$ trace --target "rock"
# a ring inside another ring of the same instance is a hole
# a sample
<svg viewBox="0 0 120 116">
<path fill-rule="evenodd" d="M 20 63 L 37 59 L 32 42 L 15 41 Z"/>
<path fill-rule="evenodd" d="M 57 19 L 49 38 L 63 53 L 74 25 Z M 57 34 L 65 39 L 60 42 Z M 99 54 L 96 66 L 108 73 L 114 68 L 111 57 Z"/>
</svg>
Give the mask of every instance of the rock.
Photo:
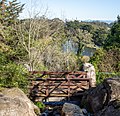
<svg viewBox="0 0 120 116">
<path fill-rule="evenodd" d="M 17 88 L 13 88 L 9 89 L 7 88 L 2 90 L 1 89 L 0 104 L 0 116 L 38 116 L 35 113 L 35 112 L 40 113 L 40 112 L 37 106 L 34 105 L 28 98 L 24 93 L 24 92 Z"/>
<path fill-rule="evenodd" d="M 70 103 L 66 103 L 63 105 L 62 112 L 64 114 L 66 115 L 64 116 L 84 116 L 82 112 L 82 108 L 81 110 L 80 107 L 76 105 Z"/>
<path fill-rule="evenodd" d="M 55 106 L 51 109 L 48 109 L 46 106 L 46 108 L 42 114 L 40 115 L 43 116 L 61 116 L 62 110 L 62 106 Z"/>
<path fill-rule="evenodd" d="M 82 111 L 84 115 L 87 115 L 88 114 L 87 110 L 83 108 Z"/>
<path fill-rule="evenodd" d="M 108 97 L 108 101 L 112 101 L 118 99 L 120 100 L 120 77 L 115 77 L 117 78 L 108 78 L 104 80 L 103 84 L 105 87 L 107 91 Z"/>
<path fill-rule="evenodd" d="M 52 111 L 50 116 L 61 116 L 61 112 L 62 108 L 61 106 L 55 106 Z"/>
<path fill-rule="evenodd" d="M 102 108 L 105 103 L 106 98 L 107 96 L 107 92 L 105 88 L 103 87 L 105 86 L 100 85 L 95 88 L 92 88 L 86 92 L 86 93 L 83 97 L 81 103 L 81 104 L 86 106 L 84 106 L 88 111 L 92 112 L 96 112 L 102 109 Z"/>
<path fill-rule="evenodd" d="M 120 78 L 114 77 L 116 78 L 108 78 L 104 80 L 102 84 L 101 84 L 96 87 L 92 88 L 87 91 L 86 92 L 82 99 L 82 107 L 84 106 L 87 110 L 92 112 L 96 115 L 97 114 L 98 116 L 98 112 L 102 111 L 100 110 L 105 110 L 106 112 L 110 111 L 109 113 L 112 112 L 111 115 L 114 111 L 116 112 L 114 108 L 114 105 L 111 103 L 115 103 L 112 101 L 117 101 L 115 100 L 119 101 L 120 99 Z M 108 116 L 110 115 L 106 115 L 104 116 Z M 101 114 L 100 116 L 102 116 Z M 111 111 L 110 110 L 111 108 Z"/>
<path fill-rule="evenodd" d="M 120 116 L 120 101 L 116 100 L 111 102 L 110 102 L 103 110 L 98 112 L 96 115 L 97 116 Z"/>
</svg>

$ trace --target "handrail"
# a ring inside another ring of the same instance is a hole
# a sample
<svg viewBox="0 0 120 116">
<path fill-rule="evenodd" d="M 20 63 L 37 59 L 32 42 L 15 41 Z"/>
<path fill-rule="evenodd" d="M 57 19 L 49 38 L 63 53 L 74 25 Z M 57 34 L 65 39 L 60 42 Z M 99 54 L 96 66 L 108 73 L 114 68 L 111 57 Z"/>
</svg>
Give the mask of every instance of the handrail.
<svg viewBox="0 0 120 116">
<path fill-rule="evenodd" d="M 63 75 L 70 74 L 68 75 L 78 74 L 87 75 L 87 73 L 82 71 L 72 71 L 74 72 L 70 71 L 64 71 L 66 72 L 62 71 L 64 72 L 60 71 L 61 72 L 55 71 L 29 71 L 29 72 L 31 75 L 38 74 L 50 75 L 54 75 L 65 74 Z"/>
</svg>

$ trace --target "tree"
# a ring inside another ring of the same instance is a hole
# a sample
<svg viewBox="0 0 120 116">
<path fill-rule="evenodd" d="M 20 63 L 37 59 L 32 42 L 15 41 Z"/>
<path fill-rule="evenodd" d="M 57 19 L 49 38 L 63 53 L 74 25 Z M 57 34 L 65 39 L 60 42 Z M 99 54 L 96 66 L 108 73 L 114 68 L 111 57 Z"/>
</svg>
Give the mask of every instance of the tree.
<svg viewBox="0 0 120 116">
<path fill-rule="evenodd" d="M 93 30 L 93 37 L 92 37 L 95 44 L 95 45 L 99 46 L 103 46 L 107 37 L 108 33 L 107 30 L 100 28 L 98 30 L 97 28 L 94 32 Z"/>
<path fill-rule="evenodd" d="M 81 27 L 80 22 L 75 20 L 75 21 L 66 22 L 66 31 L 67 29 L 66 34 L 68 38 L 68 39 L 72 39 L 72 41 L 76 44 L 77 48 L 77 56 L 79 57 L 80 56 L 82 51 L 85 46 L 89 46 L 89 47 L 93 45 L 94 43 L 92 41 L 92 34 L 88 32 L 87 28 L 88 30 L 87 26 L 83 27 Z"/>
<path fill-rule="evenodd" d="M 2 40 L 0 44 L 2 47 L 0 48 L 4 50 L 1 51 L 5 51 L 5 48 L 11 49 L 8 51 L 12 51 L 12 55 L 11 53 L 10 55 L 9 52 L 6 52 L 7 55 L 8 53 L 9 55 L 13 61 L 17 58 L 17 56 L 15 52 L 15 51 L 18 41 L 16 37 L 16 31 L 15 26 L 18 20 L 17 18 L 18 18 L 20 13 L 22 12 L 24 4 L 21 4 L 16 1 L 18 0 L 1 0 L 0 3 L 0 28 L 1 26 L 0 31 L 0 33 Z"/>
<path fill-rule="evenodd" d="M 111 26 L 110 34 L 109 34 L 107 39 L 106 40 L 105 47 L 108 47 L 106 48 L 111 47 L 116 47 L 120 48 L 120 18 L 118 15 L 117 20 L 118 21 L 114 22 L 114 23 L 112 27 Z"/>
<path fill-rule="evenodd" d="M 55 70 L 60 69 L 60 64 L 61 64 L 58 59 L 59 58 L 62 56 L 62 50 L 61 48 L 63 40 L 64 34 L 64 24 L 61 20 L 55 19 L 50 20 L 44 17 L 32 17 L 34 18 L 27 19 L 20 22 L 19 25 L 16 25 L 16 34 L 18 39 L 17 52 L 18 53 L 20 53 L 21 49 L 23 51 L 24 50 L 26 53 L 27 54 L 23 56 L 25 58 L 26 55 L 26 59 L 27 60 L 23 59 L 24 64 L 25 63 L 27 63 L 27 66 L 28 64 L 30 68 L 28 69 L 33 70 L 43 70 L 47 69 L 51 70 L 53 69 Z M 43 69 L 39 69 L 42 67 L 43 67 Z M 57 64 L 59 65 L 54 65 Z M 22 49 L 20 48 L 24 48 Z"/>
<path fill-rule="evenodd" d="M 6 0 L 2 0 L 0 3 L 0 22 L 4 25 L 8 26 L 15 23 L 16 19 L 18 18 L 20 13 L 22 12 L 24 5 L 23 3 L 21 6 L 21 4 L 17 2 L 17 0 L 8 1 Z"/>
<path fill-rule="evenodd" d="M 80 29 L 85 30 L 89 32 L 93 31 L 93 29 L 92 25 L 88 24 L 83 24 L 85 23 L 81 24 L 80 25 Z"/>
<path fill-rule="evenodd" d="M 101 48 L 97 50 L 91 59 L 91 63 L 95 66 L 96 71 L 97 81 L 99 83 L 104 80 L 104 79 L 109 77 L 120 76 L 120 49 L 118 48 L 114 48 L 107 50 L 106 50 L 102 48 L 101 50 Z"/>
</svg>

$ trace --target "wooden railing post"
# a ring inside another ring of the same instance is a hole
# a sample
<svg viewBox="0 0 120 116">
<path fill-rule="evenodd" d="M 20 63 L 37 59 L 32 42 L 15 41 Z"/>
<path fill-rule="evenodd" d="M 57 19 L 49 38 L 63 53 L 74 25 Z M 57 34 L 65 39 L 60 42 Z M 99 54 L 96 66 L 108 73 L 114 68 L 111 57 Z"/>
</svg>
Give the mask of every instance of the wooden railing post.
<svg viewBox="0 0 120 116">
<path fill-rule="evenodd" d="M 46 91 L 45 102 L 47 101 L 47 97 L 49 96 L 49 80 L 46 80 L 46 84 L 47 82 L 46 87 Z"/>
<path fill-rule="evenodd" d="M 66 76 L 68 84 L 68 102 L 70 100 L 69 95 L 70 97 L 70 81 L 69 74 L 66 75 Z"/>
</svg>

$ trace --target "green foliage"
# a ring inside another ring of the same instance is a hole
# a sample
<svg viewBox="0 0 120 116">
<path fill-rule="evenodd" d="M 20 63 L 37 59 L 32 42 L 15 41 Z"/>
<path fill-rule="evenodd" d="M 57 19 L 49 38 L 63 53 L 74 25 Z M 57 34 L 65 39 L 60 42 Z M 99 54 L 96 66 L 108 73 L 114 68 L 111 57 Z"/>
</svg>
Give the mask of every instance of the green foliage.
<svg viewBox="0 0 120 116">
<path fill-rule="evenodd" d="M 119 15 L 116 22 L 114 22 L 114 23 L 112 27 L 111 26 L 111 31 L 110 32 L 112 33 L 109 34 L 107 40 L 106 38 L 106 42 L 104 46 L 104 47 L 108 49 L 110 48 L 114 48 L 112 47 L 116 48 L 116 47 L 120 48 L 120 20 Z"/>
<path fill-rule="evenodd" d="M 26 54 L 26 53 L 22 46 L 19 43 L 19 42 L 16 31 L 15 26 L 17 22 L 15 21 L 19 20 L 17 18 L 19 17 L 19 13 L 21 13 L 23 9 L 24 4 L 22 5 L 18 2 L 16 1 L 18 0 L 1 0 L 0 3 L 0 26 L 1 26 L 0 30 L 0 34 L 2 38 L 2 40 L 0 44 L 0 50 L 3 54 L 3 52 L 8 55 L 9 53 L 9 58 L 10 56 L 11 60 L 16 61 L 14 60 L 19 60 L 27 55 Z M 1 37 L 0 39 L 1 41 Z"/>
<path fill-rule="evenodd" d="M 98 64 L 101 64 L 103 56 L 105 55 L 105 50 L 101 49 L 97 49 L 99 50 L 96 50 L 95 54 L 93 56 L 90 61 L 95 67 L 97 73 L 99 70 Z"/>
<path fill-rule="evenodd" d="M 104 78 L 116 76 L 120 75 L 119 71 L 120 72 L 119 60 L 120 62 L 120 51 L 117 47 L 116 49 L 111 49 L 107 51 L 103 49 L 98 49 L 91 59 L 91 63 L 95 66 L 97 79 L 97 83 L 98 83 L 102 82 Z"/>
<path fill-rule="evenodd" d="M 104 29 L 100 28 L 101 29 L 95 29 L 97 30 L 93 31 L 93 37 L 92 37 L 95 44 L 95 45 L 99 46 L 103 46 L 107 37 L 108 33 L 108 31 Z"/>
<path fill-rule="evenodd" d="M 27 90 L 28 81 L 27 78 L 28 73 L 22 66 L 22 65 L 17 64 L 13 62 L 11 62 L 11 60 L 7 58 L 4 54 L 0 53 L 0 62 L 1 60 L 0 65 L 0 87 L 18 87 L 25 91 Z"/>
<path fill-rule="evenodd" d="M 1 30 L 0 33 L 2 33 L 3 38 L 2 36 L 3 41 L 0 41 L 0 52 L 4 53 L 12 59 L 10 60 L 17 61 L 20 59 L 25 59 L 26 57 L 26 52 L 21 44 L 20 44 L 15 32 L 17 31 L 13 29 L 15 28 L 8 26 L 10 27 L 5 27 L 4 30 Z"/>
<path fill-rule="evenodd" d="M 80 24 L 80 29 L 85 30 L 89 32 L 92 32 L 93 30 L 93 29 L 92 25 L 88 24 Z"/>
<path fill-rule="evenodd" d="M 66 21 L 66 29 L 73 30 L 74 29 L 78 29 L 80 26 L 80 24 L 78 20 L 73 20 L 75 21 Z"/>
<path fill-rule="evenodd" d="M 36 102 L 35 105 L 39 107 L 37 108 L 44 109 L 45 107 L 45 105 L 41 102 Z"/>
<path fill-rule="evenodd" d="M 19 14 L 23 9 L 24 3 L 22 6 L 21 4 L 17 2 L 17 0 L 8 1 L 6 0 L 1 0 L 0 3 L 0 22 L 4 25 L 8 26 L 15 23 L 16 19 L 18 18 Z"/>
<path fill-rule="evenodd" d="M 113 73 L 109 72 L 111 73 L 107 72 L 96 72 L 96 76 L 97 84 L 101 83 L 101 81 L 102 83 L 104 79 L 107 78 L 111 77 L 120 76 L 120 72 L 111 72 Z"/>
</svg>

